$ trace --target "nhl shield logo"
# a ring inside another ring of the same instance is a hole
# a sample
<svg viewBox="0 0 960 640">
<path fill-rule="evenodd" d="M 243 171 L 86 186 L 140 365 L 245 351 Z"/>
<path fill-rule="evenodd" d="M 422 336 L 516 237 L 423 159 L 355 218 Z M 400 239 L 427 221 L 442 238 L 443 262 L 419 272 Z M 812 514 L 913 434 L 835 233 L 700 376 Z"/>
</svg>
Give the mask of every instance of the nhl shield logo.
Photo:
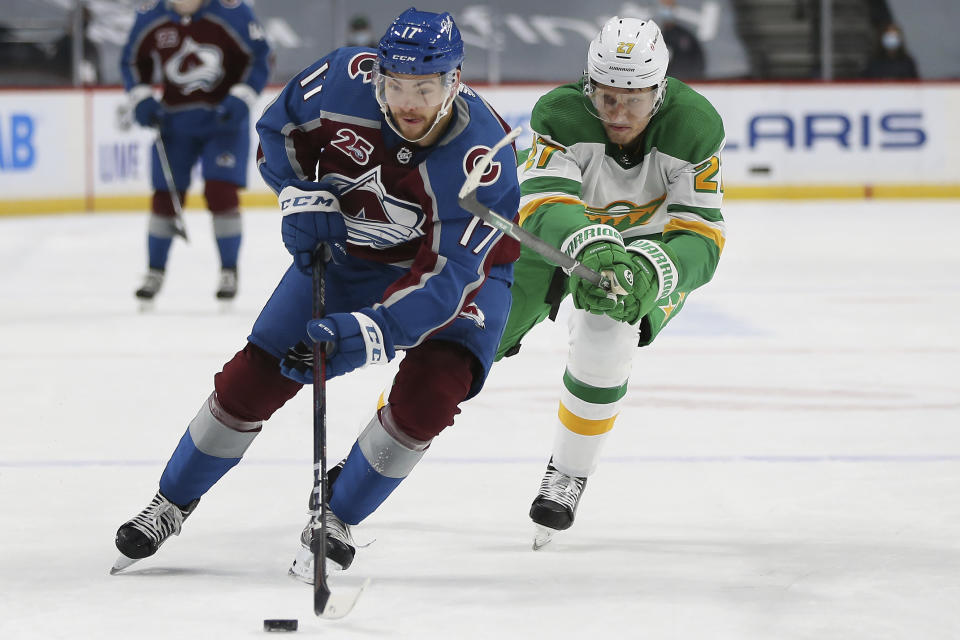
<svg viewBox="0 0 960 640">
<path fill-rule="evenodd" d="M 413 157 L 413 152 L 409 147 L 404 146 L 399 149 L 396 156 L 398 163 L 403 164 L 408 164 Z"/>
</svg>

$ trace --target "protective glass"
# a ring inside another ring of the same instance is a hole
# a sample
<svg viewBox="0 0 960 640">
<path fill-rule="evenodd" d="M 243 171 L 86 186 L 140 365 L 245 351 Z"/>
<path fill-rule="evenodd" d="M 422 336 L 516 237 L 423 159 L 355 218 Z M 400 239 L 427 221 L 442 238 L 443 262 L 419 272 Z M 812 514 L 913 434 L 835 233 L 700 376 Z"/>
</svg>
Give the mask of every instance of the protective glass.
<svg viewBox="0 0 960 640">
<path fill-rule="evenodd" d="M 646 119 L 652 114 L 657 94 L 657 87 L 652 87 L 625 92 L 621 89 L 615 89 L 591 82 L 585 86 L 584 93 L 594 108 L 596 116 L 607 122 L 638 122 Z"/>
<path fill-rule="evenodd" d="M 378 102 L 383 105 L 387 105 L 396 109 L 429 108 L 440 106 L 448 97 L 456 77 L 456 72 L 452 71 L 444 74 L 411 78 L 399 78 L 379 73 L 375 75 L 375 89 Z"/>
</svg>

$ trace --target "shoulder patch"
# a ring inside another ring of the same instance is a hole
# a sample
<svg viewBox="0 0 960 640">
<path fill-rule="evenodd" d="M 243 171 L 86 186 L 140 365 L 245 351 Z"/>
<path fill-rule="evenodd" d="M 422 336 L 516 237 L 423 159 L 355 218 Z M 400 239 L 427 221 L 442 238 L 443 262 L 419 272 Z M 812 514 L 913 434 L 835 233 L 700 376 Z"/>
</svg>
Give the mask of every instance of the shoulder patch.
<svg viewBox="0 0 960 640">
<path fill-rule="evenodd" d="M 477 145 L 470 148 L 464 156 L 463 161 L 463 165 L 464 175 L 467 176 L 480 160 L 484 156 L 490 151 L 490 147 L 481 145 Z M 480 185 L 489 185 L 495 183 L 499 177 L 501 170 L 501 163 L 497 161 L 492 161 L 480 178 Z"/>
<path fill-rule="evenodd" d="M 351 79 L 356 79 L 361 75 L 363 83 L 371 83 L 374 65 L 377 58 L 376 54 L 368 52 L 363 52 L 355 55 L 351 58 L 348 64 L 348 73 Z"/>
<path fill-rule="evenodd" d="M 142 13 L 146 13 L 152 10 L 156 7 L 160 0 L 149 0 L 138 7 L 138 12 Z"/>
</svg>

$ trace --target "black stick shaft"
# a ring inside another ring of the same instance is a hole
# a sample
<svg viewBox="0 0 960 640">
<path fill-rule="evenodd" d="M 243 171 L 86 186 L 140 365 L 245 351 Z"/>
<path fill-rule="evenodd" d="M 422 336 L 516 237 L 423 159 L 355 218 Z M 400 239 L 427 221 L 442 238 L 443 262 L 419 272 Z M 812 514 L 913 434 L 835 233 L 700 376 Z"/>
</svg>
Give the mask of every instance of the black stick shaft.
<svg viewBox="0 0 960 640">
<path fill-rule="evenodd" d="M 325 547 L 326 543 L 326 532 L 325 515 L 328 499 L 326 477 L 326 391 L 325 387 L 326 365 L 325 342 L 314 342 L 313 347 L 314 366 L 313 371 L 313 451 L 314 473 L 313 498 L 314 512 L 313 517 L 318 520 L 320 525 L 320 536 L 312 535 L 311 548 L 314 558 L 314 611 L 318 616 L 323 614 L 331 593 L 327 580 Z M 325 316 L 325 247 L 321 244 L 316 251 L 313 266 L 313 318 L 318 319 Z"/>
</svg>

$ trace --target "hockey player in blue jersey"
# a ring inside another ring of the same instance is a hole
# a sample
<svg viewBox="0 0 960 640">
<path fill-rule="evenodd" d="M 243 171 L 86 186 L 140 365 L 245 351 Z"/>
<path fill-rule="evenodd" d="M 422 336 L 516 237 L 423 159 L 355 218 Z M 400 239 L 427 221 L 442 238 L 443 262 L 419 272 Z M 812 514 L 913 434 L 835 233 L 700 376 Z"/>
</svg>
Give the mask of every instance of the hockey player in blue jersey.
<svg viewBox="0 0 960 640">
<path fill-rule="evenodd" d="M 222 268 L 216 296 L 229 301 L 237 292 L 237 267 L 241 230 L 238 189 L 245 186 L 250 147 L 250 112 L 268 79 L 270 50 L 263 31 L 249 6 L 240 0 L 154 0 L 141 6 L 122 52 L 120 66 L 133 117 L 142 127 L 158 127 L 180 203 L 189 187 L 192 167 L 200 160 L 206 201 L 211 214 Z M 154 191 L 148 228 L 148 271 L 136 295 L 141 301 L 150 302 L 162 286 L 172 241 L 177 231 L 176 208 L 156 147 L 152 151 L 152 184 Z M 162 97 L 158 100 L 151 86 L 155 71 L 159 71 L 163 86 Z"/>
<path fill-rule="evenodd" d="M 294 259 L 255 323 L 246 345 L 214 378 L 214 389 L 188 427 L 163 472 L 154 501 L 117 531 L 116 545 L 121 552 L 115 571 L 153 554 L 170 535 L 177 534 L 199 500 L 242 456 L 261 429 L 263 422 L 312 379 L 312 341 L 327 342 L 327 377 L 346 374 L 360 367 L 384 363 L 405 352 L 393 385 L 341 464 L 331 470 L 326 550 L 331 562 L 346 569 L 356 554 L 350 528 L 375 511 L 416 465 L 434 438 L 453 422 L 461 403 L 480 391 L 495 354 L 511 304 L 509 288 L 519 245 L 460 208 L 456 195 L 468 172 L 503 136 L 507 128 L 489 106 L 459 79 L 464 45 L 451 16 L 408 9 L 395 20 L 375 49 L 352 47 L 337 49 L 296 75 L 259 119 L 259 169 L 280 200 L 282 240 Z M 477 192 L 481 203 L 514 220 L 519 200 L 514 153 L 508 146 L 497 153 Z M 333 248 L 326 270 L 326 317 L 312 320 L 311 268 L 314 251 L 320 241 Z M 302 560 L 310 555 L 307 549 L 290 571 L 313 579 Z"/>
</svg>

